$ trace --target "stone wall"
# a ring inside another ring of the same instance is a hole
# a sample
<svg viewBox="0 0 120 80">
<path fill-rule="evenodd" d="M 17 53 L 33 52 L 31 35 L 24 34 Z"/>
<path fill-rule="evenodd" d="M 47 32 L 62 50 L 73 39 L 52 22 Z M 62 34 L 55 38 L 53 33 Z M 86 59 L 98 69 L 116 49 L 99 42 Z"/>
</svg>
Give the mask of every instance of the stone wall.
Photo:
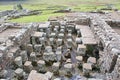
<svg viewBox="0 0 120 80">
<path fill-rule="evenodd" d="M 92 15 L 91 18 L 91 25 L 90 23 L 91 28 L 93 31 L 96 37 L 99 41 L 100 42 L 103 44 L 104 49 L 102 54 L 100 58 L 101 62 L 100 60 L 100 64 L 101 72 L 104 73 L 111 73 L 111 72 L 115 74 L 115 75 L 119 75 L 120 76 L 119 74 L 115 72 L 116 70 L 116 66 L 118 66 L 118 58 L 119 60 L 118 56 L 120 53 L 120 48 L 119 43 L 120 45 L 120 38 L 119 40 L 120 36 L 105 22 L 105 20 L 101 18 L 97 15 Z M 118 77 L 117 79 L 115 78 L 112 79 L 115 80 L 119 79 Z"/>
</svg>

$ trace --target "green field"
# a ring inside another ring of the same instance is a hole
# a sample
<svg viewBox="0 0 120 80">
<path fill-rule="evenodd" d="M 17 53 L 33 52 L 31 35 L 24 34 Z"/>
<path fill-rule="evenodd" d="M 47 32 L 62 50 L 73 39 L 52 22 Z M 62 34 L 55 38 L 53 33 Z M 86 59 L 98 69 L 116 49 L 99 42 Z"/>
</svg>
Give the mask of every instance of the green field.
<svg viewBox="0 0 120 80">
<path fill-rule="evenodd" d="M 116 8 L 120 9 L 120 0 L 36 0 L 32 1 L 34 0 L 29 0 L 29 1 L 24 3 L 23 1 L 22 4 L 24 9 L 37 10 L 41 10 L 42 13 L 38 15 L 30 16 L 22 17 L 17 19 L 9 20 L 12 22 L 22 22 L 20 23 L 29 22 L 42 22 L 47 21 L 50 16 L 63 16 L 67 13 L 53 13 L 54 11 L 63 9 L 70 8 L 73 10 L 71 11 L 82 11 L 84 12 L 89 11 L 98 10 L 102 8 L 105 8 L 106 6 L 106 4 L 113 4 Z M 12 3 L 8 5 L 7 3 L 7 5 L 5 4 L 0 5 L 0 10 L 10 10 L 14 8 L 12 7 L 16 4 L 18 3 L 16 2 L 12 2 L 14 3 L 10 2 Z M 22 2 L 17 2 L 20 3 Z"/>
</svg>

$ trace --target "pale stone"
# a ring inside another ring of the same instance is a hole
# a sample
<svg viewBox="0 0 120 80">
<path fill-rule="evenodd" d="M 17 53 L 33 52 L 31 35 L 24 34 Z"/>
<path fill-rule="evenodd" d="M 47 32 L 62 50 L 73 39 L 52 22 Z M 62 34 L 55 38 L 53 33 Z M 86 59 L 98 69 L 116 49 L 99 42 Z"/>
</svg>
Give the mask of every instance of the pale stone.
<svg viewBox="0 0 120 80">
<path fill-rule="evenodd" d="M 38 70 L 43 71 L 45 71 L 45 61 L 41 60 L 40 59 L 37 63 L 38 67 Z"/>
<path fill-rule="evenodd" d="M 93 66 L 96 62 L 96 58 L 94 57 L 89 57 L 87 61 L 87 63 L 91 63 Z"/>
<path fill-rule="evenodd" d="M 50 53 L 48 52 L 52 52 L 52 47 L 50 46 L 46 46 L 45 48 L 45 52 Z"/>
<path fill-rule="evenodd" d="M 30 60 L 32 61 L 36 61 L 36 53 L 34 52 L 33 51 L 30 55 Z"/>
<path fill-rule="evenodd" d="M 80 55 L 85 55 L 86 50 L 86 46 L 82 44 L 79 44 L 77 49 L 77 53 L 78 57 Z"/>
<path fill-rule="evenodd" d="M 82 44 L 82 39 L 80 38 L 76 38 L 76 43 L 78 44 Z"/>
<path fill-rule="evenodd" d="M 55 38 L 56 37 L 56 33 L 51 33 L 50 38 Z"/>
<path fill-rule="evenodd" d="M 54 73 L 52 73 L 48 71 L 48 72 L 45 73 L 45 75 L 48 79 L 48 80 L 52 78 L 53 74 Z"/>
<path fill-rule="evenodd" d="M 16 65 L 20 67 L 22 67 L 22 57 L 20 56 L 18 57 L 16 57 L 15 60 L 14 60 Z"/>
<path fill-rule="evenodd" d="M 63 40 L 62 39 L 58 39 L 57 42 L 58 47 L 60 45 L 62 45 Z"/>
<path fill-rule="evenodd" d="M 26 51 L 22 51 L 20 54 L 24 63 L 26 61 L 28 60 L 27 52 Z"/>
<path fill-rule="evenodd" d="M 64 65 L 64 69 L 68 72 L 72 70 L 73 66 L 71 63 L 66 64 Z"/>
<path fill-rule="evenodd" d="M 47 76 L 43 74 L 39 73 L 36 72 L 38 71 L 32 70 L 29 75 L 27 80 L 49 80 Z"/>
<path fill-rule="evenodd" d="M 84 63 L 83 66 L 83 71 L 84 75 L 89 74 L 92 69 L 92 65 L 89 63 Z"/>
<path fill-rule="evenodd" d="M 60 61 L 62 57 L 62 55 L 61 51 L 56 51 L 56 55 L 57 61 Z"/>
<path fill-rule="evenodd" d="M 27 60 L 24 64 L 24 68 L 26 72 L 29 72 L 33 69 L 32 62 L 28 61 Z"/>
<path fill-rule="evenodd" d="M 23 75 L 23 69 L 19 68 L 15 70 L 15 74 L 19 77 L 22 77 Z"/>
<path fill-rule="evenodd" d="M 41 44 L 37 44 L 35 45 L 34 46 L 35 52 L 40 52 L 41 50 L 42 45 Z"/>
<path fill-rule="evenodd" d="M 43 59 L 46 61 L 54 61 L 56 58 L 55 54 L 52 52 L 48 52 L 50 53 L 44 53 L 43 55 Z"/>
<path fill-rule="evenodd" d="M 33 48 L 32 44 L 27 44 L 27 47 L 26 48 L 28 53 L 31 54 L 29 53 L 33 52 Z"/>
<path fill-rule="evenodd" d="M 52 68 L 53 71 L 58 71 L 60 66 L 60 62 L 55 62 L 57 63 L 53 63 Z"/>
<path fill-rule="evenodd" d="M 63 33 L 59 33 L 61 34 L 58 34 L 58 38 L 63 39 L 64 38 L 64 34 Z"/>
<path fill-rule="evenodd" d="M 81 56 L 76 56 L 76 59 L 78 63 L 83 63 L 83 57 Z"/>
</svg>

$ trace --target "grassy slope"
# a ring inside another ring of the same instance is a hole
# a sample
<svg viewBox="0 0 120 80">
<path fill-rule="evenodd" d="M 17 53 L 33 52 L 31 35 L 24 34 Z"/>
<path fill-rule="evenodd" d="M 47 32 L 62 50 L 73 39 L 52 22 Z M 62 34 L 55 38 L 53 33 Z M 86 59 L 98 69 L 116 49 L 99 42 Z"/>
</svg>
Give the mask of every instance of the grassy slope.
<svg viewBox="0 0 120 80">
<path fill-rule="evenodd" d="M 48 17 L 53 16 L 60 16 L 65 14 L 61 13 L 54 13 L 53 15 L 53 13 L 55 10 L 64 9 L 69 7 L 73 9 L 71 10 L 78 11 L 91 11 L 97 9 L 101 9 L 99 8 L 105 7 L 106 2 L 107 3 L 110 3 L 115 4 L 116 7 L 120 9 L 119 0 L 34 0 L 34 1 L 32 0 L 28 2 L 30 4 L 23 4 L 23 7 L 27 9 L 37 10 L 41 10 L 42 12 L 42 14 L 40 15 L 28 16 L 17 19 L 10 20 L 10 21 L 15 22 L 40 22 L 47 21 Z M 9 10 L 13 8 L 13 5 L 0 5 L 0 10 Z"/>
</svg>

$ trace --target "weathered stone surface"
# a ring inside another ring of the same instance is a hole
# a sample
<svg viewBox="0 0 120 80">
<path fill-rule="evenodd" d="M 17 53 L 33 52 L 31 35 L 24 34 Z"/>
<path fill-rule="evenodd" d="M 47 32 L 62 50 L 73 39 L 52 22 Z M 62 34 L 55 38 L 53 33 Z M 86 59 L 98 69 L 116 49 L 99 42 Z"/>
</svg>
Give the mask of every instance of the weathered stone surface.
<svg viewBox="0 0 120 80">
<path fill-rule="evenodd" d="M 53 63 L 52 68 L 53 71 L 58 71 L 60 66 L 60 62 L 55 62 L 57 63 Z"/>
<path fill-rule="evenodd" d="M 32 70 L 29 75 L 27 80 L 49 80 L 47 76 L 43 74 L 37 73 L 37 71 L 33 70 Z"/>
<path fill-rule="evenodd" d="M 80 55 L 85 55 L 86 47 L 85 45 L 81 44 L 79 44 L 77 49 L 77 53 L 78 57 Z"/>
<path fill-rule="evenodd" d="M 72 70 L 72 65 L 73 64 L 69 63 L 64 65 L 64 69 L 69 72 L 70 71 Z"/>
<path fill-rule="evenodd" d="M 56 60 L 56 57 L 54 53 L 52 52 L 47 52 L 49 53 L 44 53 L 43 55 L 43 59 L 46 61 L 52 61 Z"/>
<path fill-rule="evenodd" d="M 52 47 L 50 46 L 46 46 L 45 51 L 45 52 L 50 53 L 48 52 L 52 52 Z"/>
<path fill-rule="evenodd" d="M 22 67 L 22 57 L 20 56 L 18 57 L 16 57 L 14 61 L 15 61 L 15 63 L 18 67 Z"/>
<path fill-rule="evenodd" d="M 14 71 L 15 73 L 18 77 L 22 77 L 23 75 L 23 69 L 19 68 Z"/>
<path fill-rule="evenodd" d="M 83 57 L 81 56 L 76 56 L 76 59 L 78 63 L 83 63 Z"/>
<path fill-rule="evenodd" d="M 48 71 L 48 72 L 45 73 L 45 75 L 48 79 L 48 80 L 52 78 L 53 74 L 53 73 Z"/>
<path fill-rule="evenodd" d="M 0 72 L 0 76 L 1 78 L 5 78 L 7 76 L 8 72 L 7 70 L 1 70 Z"/>
<path fill-rule="evenodd" d="M 62 57 L 62 55 L 61 51 L 56 51 L 56 61 L 60 61 Z"/>
<path fill-rule="evenodd" d="M 89 63 L 93 65 L 96 64 L 96 58 L 94 57 L 89 57 L 87 61 L 87 63 Z"/>
<path fill-rule="evenodd" d="M 83 66 L 83 71 L 84 75 L 88 75 L 92 69 L 92 65 L 89 63 L 84 63 Z"/>
<path fill-rule="evenodd" d="M 27 52 L 26 51 L 22 51 L 20 54 L 24 63 L 26 61 L 28 60 Z"/>
<path fill-rule="evenodd" d="M 30 60 L 32 61 L 36 61 L 36 53 L 34 52 L 33 51 L 30 55 Z"/>
<path fill-rule="evenodd" d="M 45 71 L 45 61 L 41 60 L 40 59 L 37 63 L 38 67 L 38 70 L 41 71 Z"/>
<path fill-rule="evenodd" d="M 24 68 L 26 72 L 29 72 L 33 69 L 32 62 L 28 61 L 27 60 L 24 64 Z"/>
</svg>

